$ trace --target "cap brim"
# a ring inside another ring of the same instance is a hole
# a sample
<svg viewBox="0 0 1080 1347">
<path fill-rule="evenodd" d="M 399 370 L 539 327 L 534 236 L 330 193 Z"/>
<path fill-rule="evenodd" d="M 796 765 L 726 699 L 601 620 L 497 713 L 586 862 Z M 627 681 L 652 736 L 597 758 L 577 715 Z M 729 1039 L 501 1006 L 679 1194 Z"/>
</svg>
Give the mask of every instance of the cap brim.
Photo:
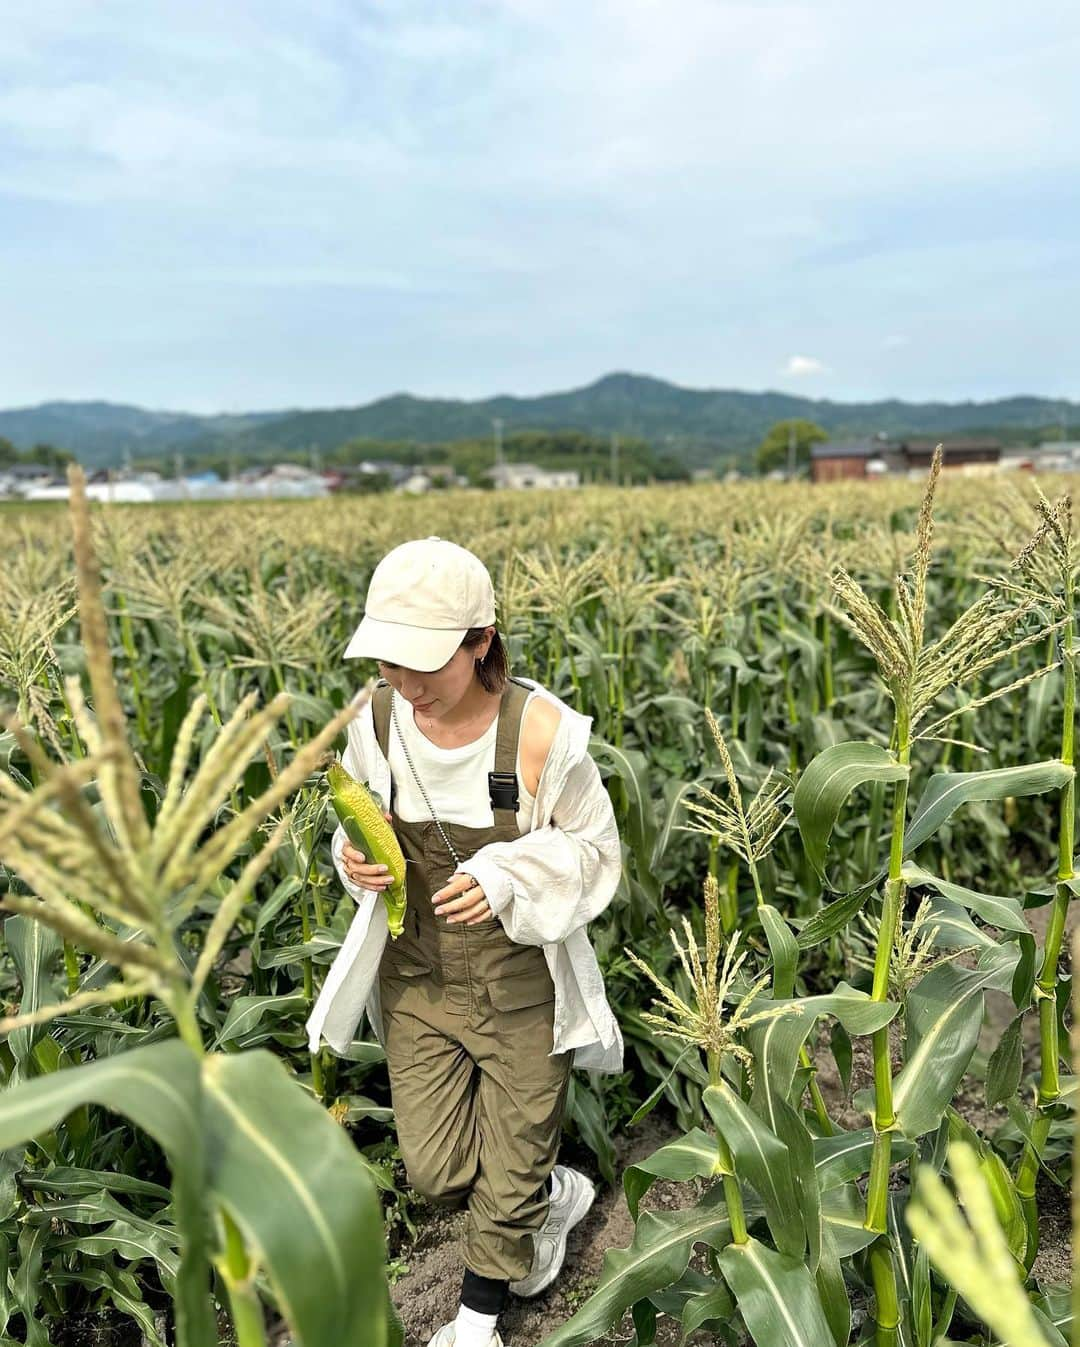
<svg viewBox="0 0 1080 1347">
<path fill-rule="evenodd" d="M 396 664 L 416 671 L 431 672 L 439 669 L 448 662 L 458 648 L 468 629 L 431 629 L 383 621 L 365 615 L 345 649 L 343 658 L 370 658 Z"/>
</svg>

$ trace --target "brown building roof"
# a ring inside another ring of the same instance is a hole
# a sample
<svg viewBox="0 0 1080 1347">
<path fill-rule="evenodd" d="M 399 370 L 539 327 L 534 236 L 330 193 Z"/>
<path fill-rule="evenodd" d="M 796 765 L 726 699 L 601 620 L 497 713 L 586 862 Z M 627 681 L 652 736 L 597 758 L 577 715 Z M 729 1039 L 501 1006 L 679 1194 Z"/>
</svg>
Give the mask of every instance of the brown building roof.
<svg viewBox="0 0 1080 1347">
<path fill-rule="evenodd" d="M 901 441 L 899 447 L 907 456 L 931 456 L 938 443 L 942 443 L 945 460 L 973 456 L 999 456 L 1002 448 L 1000 440 L 992 437 L 960 437 L 950 440 L 927 438 L 912 438 Z"/>
</svg>

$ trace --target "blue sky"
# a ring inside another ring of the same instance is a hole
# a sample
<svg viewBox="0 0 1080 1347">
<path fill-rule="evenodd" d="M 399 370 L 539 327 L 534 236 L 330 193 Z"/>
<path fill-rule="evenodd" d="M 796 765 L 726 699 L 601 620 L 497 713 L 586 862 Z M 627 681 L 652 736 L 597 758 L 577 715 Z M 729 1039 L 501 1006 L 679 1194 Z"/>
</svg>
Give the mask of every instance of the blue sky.
<svg viewBox="0 0 1080 1347">
<path fill-rule="evenodd" d="M 0 1 L 0 406 L 89 397 L 200 411 L 354 404 L 397 391 L 467 397 L 564 389 L 624 368 L 699 387 L 780 388 L 828 398 L 983 398 L 1021 392 L 1080 397 L 1080 8 L 1073 3 L 782 3 L 711 0 L 539 0 L 258 3 Z"/>
</svg>

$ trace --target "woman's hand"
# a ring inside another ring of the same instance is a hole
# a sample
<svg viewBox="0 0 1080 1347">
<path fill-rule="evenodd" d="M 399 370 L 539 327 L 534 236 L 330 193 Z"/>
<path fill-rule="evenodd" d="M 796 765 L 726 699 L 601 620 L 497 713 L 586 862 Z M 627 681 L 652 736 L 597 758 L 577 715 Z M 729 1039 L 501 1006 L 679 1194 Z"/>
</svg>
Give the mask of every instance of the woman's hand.
<svg viewBox="0 0 1080 1347">
<path fill-rule="evenodd" d="M 483 890 L 471 875 L 460 873 L 454 875 L 445 886 L 431 896 L 435 914 L 445 916 L 448 922 L 463 922 L 467 924 L 475 924 L 481 921 L 494 918 Z"/>
<path fill-rule="evenodd" d="M 342 857 L 343 867 L 349 879 L 367 889 L 382 890 L 390 886 L 393 881 L 386 865 L 367 863 L 364 854 L 347 842 L 342 846 Z"/>
<path fill-rule="evenodd" d="M 367 889 L 382 891 L 394 883 L 386 865 L 367 863 L 364 854 L 346 841 L 342 848 L 342 857 L 343 867 L 349 879 Z M 392 822 L 391 814 L 384 812 L 384 816 L 388 822 Z"/>
</svg>

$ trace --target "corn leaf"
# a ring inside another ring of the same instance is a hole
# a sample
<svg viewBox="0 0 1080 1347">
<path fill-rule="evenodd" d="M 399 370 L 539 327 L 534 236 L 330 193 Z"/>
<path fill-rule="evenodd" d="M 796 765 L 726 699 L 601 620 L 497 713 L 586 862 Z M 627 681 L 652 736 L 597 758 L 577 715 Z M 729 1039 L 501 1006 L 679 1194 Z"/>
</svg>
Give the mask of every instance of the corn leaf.
<svg viewBox="0 0 1080 1347">
<path fill-rule="evenodd" d="M 834 1338 L 814 1280 L 806 1266 L 795 1258 L 775 1251 L 751 1237 L 745 1244 L 729 1244 L 720 1255 L 721 1270 L 734 1295 L 752 1339 L 760 1347 L 820 1347 Z"/>
<path fill-rule="evenodd" d="M 586 1347 L 619 1322 L 625 1310 L 648 1295 L 677 1283 L 687 1269 L 694 1244 L 701 1241 L 719 1250 L 730 1242 L 730 1227 L 720 1185 L 715 1186 L 696 1207 L 670 1212 L 640 1211 L 632 1241 L 627 1248 L 610 1248 L 605 1252 L 599 1282 L 594 1293 L 579 1310 L 544 1339 L 544 1347 Z"/>
<path fill-rule="evenodd" d="M 906 830 L 904 845 L 904 855 L 913 852 L 938 830 L 958 808 L 967 803 L 1003 800 L 1008 797 L 1020 797 L 1041 794 L 1064 786 L 1074 775 L 1074 768 L 1058 760 L 1041 762 L 979 772 L 943 773 L 931 777 L 922 793 L 915 814 Z"/>
<path fill-rule="evenodd" d="M 203 1202 L 205 1170 L 198 1061 L 191 1051 L 175 1038 L 72 1069 L 42 1076 L 0 1094 L 0 1152 L 51 1129 L 76 1109 L 91 1102 L 124 1115 L 158 1141 L 171 1163 L 178 1220 L 190 1233 L 177 1279 L 177 1322 L 179 1347 L 213 1347 L 218 1338 L 209 1299 Z"/>
<path fill-rule="evenodd" d="M 874 1134 L 871 1127 L 814 1139 L 814 1163 L 819 1186 L 823 1192 L 860 1177 L 869 1171 L 874 1142 Z M 894 1137 L 892 1145 L 892 1157 L 896 1162 L 909 1158 L 915 1148 L 913 1143 L 901 1137 Z"/>
<path fill-rule="evenodd" d="M 773 968 L 773 997 L 780 999 L 793 997 L 799 948 L 786 922 L 779 912 L 769 904 L 763 904 L 756 909 L 769 945 Z"/>
<path fill-rule="evenodd" d="M 240 1227 L 249 1248 L 258 1251 L 299 1347 L 318 1347 L 331 1342 L 343 1347 L 382 1347 L 393 1340 L 383 1270 L 385 1247 L 379 1203 L 349 1138 L 316 1101 L 298 1088 L 281 1061 L 262 1049 L 235 1055 L 216 1054 L 205 1059 L 203 1071 L 208 1149 L 213 1158 L 210 1180 L 215 1195 Z"/>
<path fill-rule="evenodd" d="M 815 1281 L 825 1315 L 829 1323 L 836 1347 L 846 1347 L 850 1340 L 851 1328 L 851 1306 L 840 1257 L 830 1228 L 826 1223 L 823 1227 L 822 1255 L 816 1272 Z"/>
<path fill-rule="evenodd" d="M 856 741 L 845 741 L 825 750 L 812 760 L 800 778 L 793 797 L 794 810 L 807 858 L 821 877 L 825 878 L 825 860 L 830 837 L 845 801 L 858 786 L 874 781 L 893 782 L 905 779 L 910 769 L 896 760 L 887 750 L 871 743 Z"/>
<path fill-rule="evenodd" d="M 300 1014 L 307 1009 L 308 1000 L 301 990 L 293 993 L 267 996 L 239 996 L 231 1002 L 228 1014 L 214 1044 L 215 1048 L 250 1034 L 261 1026 L 266 1019 L 277 1019 Z"/>
<path fill-rule="evenodd" d="M 1022 1073 L 1022 1041 L 1021 1034 L 1024 1015 L 1015 1016 L 1003 1033 L 992 1053 L 988 1062 L 986 1084 L 986 1105 L 991 1109 L 1015 1095 L 1019 1089 Z"/>
<path fill-rule="evenodd" d="M 878 875 L 871 881 L 848 893 L 828 903 L 802 924 L 797 937 L 798 948 L 803 951 L 814 947 L 842 931 L 862 908 L 877 886 L 882 876 Z"/>
<path fill-rule="evenodd" d="M 984 921 L 1002 930 L 1025 934 L 1029 931 L 1019 900 L 1007 896 L 982 894 L 958 884 L 937 877 L 911 861 L 906 861 L 902 868 L 902 876 L 909 888 L 926 887 L 934 889 L 943 897 L 972 911 Z"/>
<path fill-rule="evenodd" d="M 703 1092 L 702 1100 L 719 1132 L 731 1150 L 739 1178 L 750 1184 L 761 1200 L 773 1238 L 780 1249 L 794 1257 L 803 1257 L 806 1245 L 806 1235 L 794 1179 L 792 1158 L 786 1146 L 754 1111 L 739 1098 L 725 1081 L 717 1085 L 709 1085 Z"/>
<path fill-rule="evenodd" d="M 917 1139 L 937 1126 L 955 1092 L 977 1044 L 982 1021 L 985 990 L 1007 990 L 1019 955 L 1013 945 L 989 951 L 978 969 L 967 969 L 948 962 L 930 971 L 909 996 L 907 1006 L 907 1062 L 895 1080 L 893 1100 L 897 1121 L 908 1138 Z"/>
<path fill-rule="evenodd" d="M 573 1119 L 581 1135 L 595 1155 L 601 1175 L 608 1183 L 615 1184 L 615 1174 L 616 1152 L 607 1124 L 602 1100 L 591 1086 L 579 1078 L 572 1076 L 569 1085 L 565 1110 L 567 1116 Z"/>
<path fill-rule="evenodd" d="M 771 1124 L 770 1099 L 789 1099 L 800 1051 L 821 1015 L 835 1015 L 849 1033 L 858 1036 L 868 1035 L 885 1026 L 896 1016 L 899 1007 L 894 1002 L 875 1002 L 866 994 L 841 981 L 833 993 L 793 1000 L 771 1001 L 761 997 L 755 1004 L 760 1010 L 776 1005 L 796 1005 L 800 1013 L 774 1016 L 758 1022 L 746 1031 L 746 1038 L 756 1060 L 752 1101 L 757 1112 Z"/>
<path fill-rule="evenodd" d="M 628 1208 L 633 1219 L 637 1220 L 640 1200 L 658 1177 L 683 1182 L 696 1177 L 713 1177 L 722 1172 L 718 1167 L 716 1140 L 700 1128 L 695 1127 L 685 1134 L 662 1146 L 644 1159 L 626 1167 L 623 1174 L 623 1186 Z"/>
<path fill-rule="evenodd" d="M 27 916 L 21 914 L 6 917 L 3 928 L 5 940 L 18 974 L 22 990 L 19 1012 L 26 1014 L 57 1002 L 60 998 L 53 984 L 53 973 L 63 947 L 63 940 L 56 932 Z M 24 1062 L 36 1043 L 48 1032 L 48 1025 L 43 1023 L 20 1028 L 10 1034 L 7 1041 L 17 1062 Z"/>
<path fill-rule="evenodd" d="M 865 1226 L 865 1200 L 853 1182 L 833 1187 L 821 1194 L 821 1203 L 823 1220 L 833 1239 L 838 1255 L 842 1258 L 847 1258 L 867 1247 L 876 1237 L 873 1231 L 867 1230 Z"/>
</svg>

